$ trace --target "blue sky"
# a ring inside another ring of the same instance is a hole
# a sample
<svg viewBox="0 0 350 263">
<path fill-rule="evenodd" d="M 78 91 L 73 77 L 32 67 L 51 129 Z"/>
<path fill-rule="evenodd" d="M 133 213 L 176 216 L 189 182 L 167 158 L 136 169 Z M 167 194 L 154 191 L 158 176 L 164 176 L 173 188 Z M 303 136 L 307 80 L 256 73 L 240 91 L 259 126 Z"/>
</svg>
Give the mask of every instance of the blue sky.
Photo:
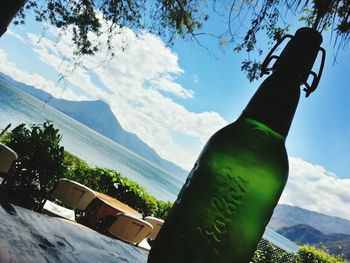
<svg viewBox="0 0 350 263">
<path fill-rule="evenodd" d="M 112 60 L 100 67 L 96 67 L 103 59 L 102 55 L 82 59 L 82 66 L 66 76 L 67 84 L 57 83 L 58 74 L 71 66 L 64 58 L 72 58 L 72 46 L 69 40 L 69 32 L 55 42 L 56 30 L 49 27 L 44 35 L 40 24 L 29 22 L 26 26 L 12 27 L 0 40 L 0 70 L 18 80 L 46 91 L 59 98 L 75 100 L 89 100 L 102 99 L 110 105 L 124 129 L 135 133 L 157 151 L 159 155 L 189 170 L 209 136 L 214 132 L 237 118 L 259 85 L 260 81 L 249 83 L 240 69 L 241 61 L 247 57 L 244 53 L 237 54 L 228 49 L 223 53 L 218 47 L 217 41 L 210 39 L 200 39 L 207 49 L 191 41 L 177 41 L 173 47 L 167 47 L 161 39 L 146 33 L 137 36 L 129 29 L 125 28 L 113 44 L 118 52 Z M 290 177 L 280 202 L 288 204 L 301 206 L 305 208 L 350 219 L 350 212 L 347 208 L 350 200 L 350 174 L 349 170 L 350 152 L 350 125 L 348 118 L 350 109 L 348 99 L 350 95 L 350 51 L 340 51 L 337 64 L 333 65 L 334 49 L 327 33 L 323 46 L 327 51 L 326 65 L 318 89 L 307 99 L 302 95 L 286 144 L 290 159 Z M 118 51 L 122 38 L 129 44 L 124 52 Z M 210 30 L 223 25 L 216 21 L 209 25 Z M 291 34 L 299 26 L 295 22 Z"/>
</svg>

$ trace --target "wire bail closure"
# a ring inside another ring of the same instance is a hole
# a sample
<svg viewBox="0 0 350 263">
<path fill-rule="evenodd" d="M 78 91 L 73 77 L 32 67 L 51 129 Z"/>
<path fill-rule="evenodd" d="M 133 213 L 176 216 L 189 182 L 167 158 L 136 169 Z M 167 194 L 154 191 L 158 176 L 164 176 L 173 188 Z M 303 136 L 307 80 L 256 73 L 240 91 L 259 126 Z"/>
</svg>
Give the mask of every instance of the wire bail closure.
<svg viewBox="0 0 350 263">
<path fill-rule="evenodd" d="M 267 55 L 260 67 L 261 71 L 260 76 L 261 77 L 266 74 L 268 75 L 269 74 L 275 70 L 276 61 L 281 57 L 278 56 L 273 54 L 277 48 L 278 47 L 279 47 L 282 42 L 288 38 L 293 39 L 295 36 L 287 34 L 288 35 L 285 35 L 279 40 L 277 42 Z M 305 91 L 305 96 L 308 97 L 311 93 L 315 91 L 318 85 L 323 71 L 325 60 L 326 52 L 324 48 L 320 47 L 319 47 L 317 53 L 321 51 L 321 58 L 320 67 L 317 74 L 313 71 L 308 72 L 310 77 L 310 74 L 313 78 L 311 83 L 310 85 L 307 81 L 308 78 L 304 79 L 306 80 L 301 80 L 300 84 L 305 86 L 306 87 L 302 90 Z M 276 60 L 273 65 L 272 67 L 268 67 L 272 60 Z"/>
</svg>

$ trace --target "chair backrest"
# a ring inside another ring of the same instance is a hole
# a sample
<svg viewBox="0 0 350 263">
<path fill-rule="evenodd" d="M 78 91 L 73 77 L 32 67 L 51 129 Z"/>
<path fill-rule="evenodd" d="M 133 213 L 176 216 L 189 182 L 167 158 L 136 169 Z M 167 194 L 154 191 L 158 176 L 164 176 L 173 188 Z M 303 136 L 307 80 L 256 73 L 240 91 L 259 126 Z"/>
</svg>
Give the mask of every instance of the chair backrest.
<svg viewBox="0 0 350 263">
<path fill-rule="evenodd" d="M 116 219 L 110 227 L 109 226 L 108 232 L 111 234 L 124 241 L 135 244 L 138 244 L 144 239 L 152 232 L 153 228 L 151 224 L 142 219 L 123 213 L 117 215 Z"/>
<path fill-rule="evenodd" d="M 58 182 L 53 191 L 51 197 L 59 200 L 63 203 L 68 206 L 76 209 L 85 210 L 91 201 L 96 198 L 95 192 L 91 189 L 77 182 L 67 179 L 63 178 L 58 180 Z"/>
<path fill-rule="evenodd" d="M 152 240 L 155 240 L 164 222 L 164 220 L 155 217 L 149 216 L 148 216 L 143 219 L 153 226 L 153 230 L 149 236 Z"/>
<path fill-rule="evenodd" d="M 12 164 L 18 157 L 17 153 L 10 148 L 5 145 L 1 143 L 0 144 L 0 172 L 4 173 L 8 173 L 9 170 Z"/>
</svg>

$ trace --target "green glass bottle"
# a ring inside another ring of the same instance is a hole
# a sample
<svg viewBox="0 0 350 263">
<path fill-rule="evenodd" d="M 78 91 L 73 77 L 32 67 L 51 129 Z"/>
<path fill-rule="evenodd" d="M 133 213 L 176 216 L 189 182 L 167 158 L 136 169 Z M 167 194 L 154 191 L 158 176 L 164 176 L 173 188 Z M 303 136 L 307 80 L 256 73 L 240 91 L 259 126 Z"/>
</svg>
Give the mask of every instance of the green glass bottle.
<svg viewBox="0 0 350 263">
<path fill-rule="evenodd" d="M 313 73 L 314 77 L 313 85 L 309 86 L 306 82 L 318 53 L 322 39 L 321 35 L 315 30 L 308 28 L 302 28 L 297 31 L 295 36 L 291 38 L 272 68 L 272 74 L 263 82 L 238 119 L 233 123 L 216 132 L 208 141 L 190 173 L 149 253 L 148 263 L 245 263 L 249 262 L 263 234 L 286 183 L 288 175 L 288 159 L 285 147 L 285 142 L 300 96 L 300 87 L 302 83 L 308 87 L 306 92 L 311 92 L 317 84 L 320 76 Z M 266 65 L 274 57 L 269 54 Z"/>
</svg>

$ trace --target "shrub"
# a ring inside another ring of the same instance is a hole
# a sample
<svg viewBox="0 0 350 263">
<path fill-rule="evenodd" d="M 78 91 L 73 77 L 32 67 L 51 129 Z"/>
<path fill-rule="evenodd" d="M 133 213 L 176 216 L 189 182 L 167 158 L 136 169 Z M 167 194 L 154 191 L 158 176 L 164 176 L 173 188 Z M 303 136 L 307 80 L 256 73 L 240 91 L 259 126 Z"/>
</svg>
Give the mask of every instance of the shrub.
<svg viewBox="0 0 350 263">
<path fill-rule="evenodd" d="M 333 256 L 322 250 L 308 245 L 305 245 L 300 247 L 297 255 L 292 254 L 285 251 L 279 248 L 270 242 L 264 239 L 259 242 L 258 248 L 255 252 L 251 262 L 256 263 L 286 263 L 290 262 L 301 263 L 344 263 L 349 262 L 338 256 Z"/>
<path fill-rule="evenodd" d="M 349 262 L 337 256 L 333 256 L 324 251 L 308 245 L 304 245 L 299 248 L 298 255 L 298 263 L 344 263 Z"/>
<path fill-rule="evenodd" d="M 284 250 L 273 244 L 267 240 L 266 239 L 262 239 L 259 243 L 257 249 L 254 254 L 252 260 L 253 263 L 288 263 L 295 262 L 295 255 Z"/>
<path fill-rule="evenodd" d="M 157 209 L 154 214 L 154 216 L 158 218 L 165 219 L 168 214 L 170 210 L 173 205 L 173 202 L 167 201 L 158 200 L 157 203 Z"/>
<path fill-rule="evenodd" d="M 31 209 L 36 209 L 40 207 L 42 201 L 57 180 L 63 176 L 66 169 L 63 162 L 64 154 L 64 148 L 60 146 L 61 136 L 58 129 L 55 129 L 48 120 L 41 125 L 32 125 L 28 127 L 26 124 L 20 124 L 4 136 L 8 146 L 17 152 L 19 158 L 15 163 L 11 175 L 6 179 L 2 190 L 8 195 L 13 196 L 18 204 Z"/>
</svg>

